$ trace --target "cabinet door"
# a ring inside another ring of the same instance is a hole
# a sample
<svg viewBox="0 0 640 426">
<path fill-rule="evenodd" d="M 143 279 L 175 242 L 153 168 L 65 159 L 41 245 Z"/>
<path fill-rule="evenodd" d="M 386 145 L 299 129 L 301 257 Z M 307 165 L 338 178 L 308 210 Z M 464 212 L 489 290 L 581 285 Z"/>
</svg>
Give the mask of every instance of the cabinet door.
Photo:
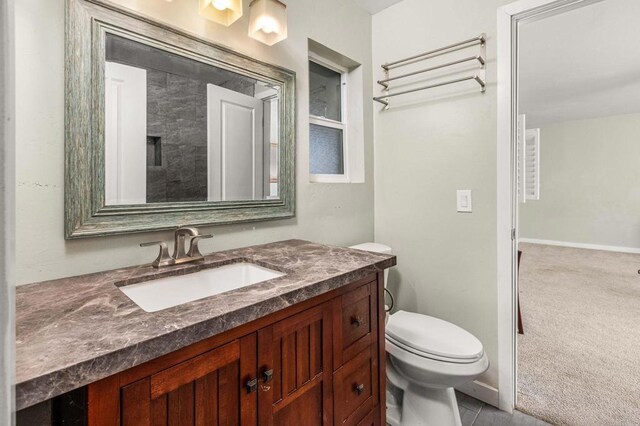
<svg viewBox="0 0 640 426">
<path fill-rule="evenodd" d="M 260 426 L 285 425 L 303 425 L 308 426 L 333 424 L 332 345 L 332 330 L 331 303 L 326 303 L 293 316 L 260 330 L 258 336 L 259 422 Z"/>
<path fill-rule="evenodd" d="M 121 388 L 121 426 L 189 426 L 256 425 L 257 387 L 252 388 L 246 384 L 255 378 L 256 356 L 256 333 L 236 340 Z"/>
</svg>

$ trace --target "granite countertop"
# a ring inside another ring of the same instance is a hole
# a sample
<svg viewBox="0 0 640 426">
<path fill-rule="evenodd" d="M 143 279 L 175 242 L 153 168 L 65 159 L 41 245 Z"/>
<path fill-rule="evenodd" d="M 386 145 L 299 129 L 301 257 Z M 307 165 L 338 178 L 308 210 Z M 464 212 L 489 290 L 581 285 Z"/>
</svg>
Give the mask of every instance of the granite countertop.
<svg viewBox="0 0 640 426">
<path fill-rule="evenodd" d="M 299 240 L 289 240 L 220 252 L 205 256 L 205 261 L 159 269 L 146 265 L 20 286 L 16 292 L 16 409 L 22 409 L 169 353 L 334 289 L 396 264 L 395 256 L 330 246 Z M 149 279 L 182 274 L 243 260 L 287 273 L 278 278 L 152 313 L 145 312 L 115 286 Z"/>
</svg>

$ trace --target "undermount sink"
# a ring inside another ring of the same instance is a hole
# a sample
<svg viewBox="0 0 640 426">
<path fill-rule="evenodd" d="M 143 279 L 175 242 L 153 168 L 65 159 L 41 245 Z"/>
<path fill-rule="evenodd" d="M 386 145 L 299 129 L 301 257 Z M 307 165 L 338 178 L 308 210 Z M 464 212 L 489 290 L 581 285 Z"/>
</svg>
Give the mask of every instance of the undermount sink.
<svg viewBox="0 0 640 426">
<path fill-rule="evenodd" d="M 255 284 L 286 275 L 284 273 L 246 262 L 241 262 L 203 270 L 194 273 L 157 279 L 119 287 L 121 291 L 146 312 L 154 312 L 204 298 Z"/>
</svg>

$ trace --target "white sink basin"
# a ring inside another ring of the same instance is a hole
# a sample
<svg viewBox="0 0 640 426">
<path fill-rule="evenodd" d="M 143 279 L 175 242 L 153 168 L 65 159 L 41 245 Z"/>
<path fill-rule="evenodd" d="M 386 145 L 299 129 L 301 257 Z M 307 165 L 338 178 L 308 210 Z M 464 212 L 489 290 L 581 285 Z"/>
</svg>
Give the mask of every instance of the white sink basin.
<svg viewBox="0 0 640 426">
<path fill-rule="evenodd" d="M 243 262 L 222 266 L 184 275 L 167 277 L 130 285 L 119 287 L 121 291 L 146 312 L 154 312 L 186 303 L 244 287 L 286 275 L 283 273 L 250 263 Z"/>
</svg>

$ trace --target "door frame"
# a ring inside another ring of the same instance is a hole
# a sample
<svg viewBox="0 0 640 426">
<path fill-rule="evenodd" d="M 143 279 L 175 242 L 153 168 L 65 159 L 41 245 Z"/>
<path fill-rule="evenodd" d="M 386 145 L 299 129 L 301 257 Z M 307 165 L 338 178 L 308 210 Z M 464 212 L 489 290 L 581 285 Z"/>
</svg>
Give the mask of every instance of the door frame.
<svg viewBox="0 0 640 426">
<path fill-rule="evenodd" d="M 497 315 L 498 323 L 499 409 L 512 413 L 516 402 L 517 381 L 516 298 L 518 286 L 517 277 L 517 234 L 518 204 L 516 178 L 516 144 L 518 92 L 518 24 L 526 20 L 540 19 L 604 0 L 520 0 L 497 9 L 497 213 L 497 282 L 498 308 Z"/>
<path fill-rule="evenodd" d="M 2 248 L 0 256 L 0 424 L 12 425 L 15 420 L 15 398 L 13 385 L 15 377 L 15 289 L 14 274 L 15 260 L 15 93 L 14 0 L 0 2 L 0 243 Z"/>
</svg>

